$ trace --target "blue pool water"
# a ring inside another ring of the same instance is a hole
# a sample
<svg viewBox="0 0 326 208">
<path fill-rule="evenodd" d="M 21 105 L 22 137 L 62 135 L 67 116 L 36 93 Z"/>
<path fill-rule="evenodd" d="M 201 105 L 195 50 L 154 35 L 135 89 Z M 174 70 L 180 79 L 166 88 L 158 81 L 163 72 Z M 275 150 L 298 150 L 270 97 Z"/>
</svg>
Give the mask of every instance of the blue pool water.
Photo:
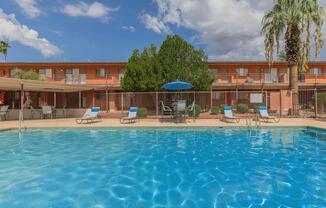
<svg viewBox="0 0 326 208">
<path fill-rule="evenodd" d="M 120 208 L 142 208 L 153 207 L 158 208 L 169 207 L 173 208 L 184 207 L 194 208 L 235 207 L 326 207 L 326 131 L 309 128 L 272 128 L 249 131 L 243 128 L 224 128 L 144 129 L 42 129 L 28 130 L 20 136 L 14 131 L 0 132 L 0 207 L 9 208 L 43 208 L 47 207 L 56 208 L 88 207 L 99 208 L 105 207 Z"/>
</svg>

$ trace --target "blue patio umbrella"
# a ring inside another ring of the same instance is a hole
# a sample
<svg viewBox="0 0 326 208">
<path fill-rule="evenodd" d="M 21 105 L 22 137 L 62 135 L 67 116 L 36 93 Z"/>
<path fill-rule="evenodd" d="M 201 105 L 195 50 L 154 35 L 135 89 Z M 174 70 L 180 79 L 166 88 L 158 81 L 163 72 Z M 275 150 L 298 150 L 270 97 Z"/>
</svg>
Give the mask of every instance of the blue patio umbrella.
<svg viewBox="0 0 326 208">
<path fill-rule="evenodd" d="M 177 80 L 176 81 L 170 82 L 163 85 L 162 88 L 166 89 L 167 90 L 176 91 L 187 90 L 192 88 L 193 87 L 192 84 L 185 82 Z"/>
</svg>

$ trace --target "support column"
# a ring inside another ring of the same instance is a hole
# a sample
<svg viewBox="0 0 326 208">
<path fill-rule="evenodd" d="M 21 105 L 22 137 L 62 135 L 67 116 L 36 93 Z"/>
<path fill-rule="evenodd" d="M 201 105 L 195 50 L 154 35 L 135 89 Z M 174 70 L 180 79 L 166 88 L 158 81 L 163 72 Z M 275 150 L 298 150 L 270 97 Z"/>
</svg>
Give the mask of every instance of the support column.
<svg viewBox="0 0 326 208">
<path fill-rule="evenodd" d="M 228 92 L 224 91 L 225 99 L 225 107 L 227 104 L 227 93 Z"/>
<path fill-rule="evenodd" d="M 213 96 L 212 86 L 211 88 L 210 101 L 210 112 L 211 112 L 213 105 L 213 101 L 212 94 Z"/>
<path fill-rule="evenodd" d="M 156 116 L 158 119 L 159 115 L 159 111 L 158 98 L 158 92 L 156 92 Z"/>
<path fill-rule="evenodd" d="M 54 97 L 53 96 L 54 102 L 54 108 L 56 108 L 57 102 L 56 96 L 57 98 L 56 93 L 55 91 L 53 95 Z"/>
<path fill-rule="evenodd" d="M 95 104 L 95 93 L 93 89 L 92 94 L 92 105 L 94 108 Z"/>
<path fill-rule="evenodd" d="M 21 103 L 21 107 L 19 115 L 19 133 L 21 130 L 21 123 L 24 118 L 23 118 L 24 102 L 24 86 L 25 85 L 21 84 L 21 91 L 20 95 L 21 93 L 20 99 Z"/>
<path fill-rule="evenodd" d="M 280 97 L 280 108 L 279 106 L 280 113 L 280 117 L 282 117 L 282 91 L 281 89 L 279 93 L 280 93 L 279 99 Z"/>
<path fill-rule="evenodd" d="M 315 118 L 319 117 L 318 116 L 318 108 L 317 110 L 318 106 L 318 95 L 317 88 L 315 88 L 314 91 L 315 97 L 314 95 L 315 99 Z"/>
<path fill-rule="evenodd" d="M 123 91 L 121 94 L 121 111 L 123 114 L 124 106 L 124 97 L 123 99 L 124 94 Z"/>
<path fill-rule="evenodd" d="M 105 91 L 106 99 L 105 105 L 106 107 L 106 112 L 109 112 L 109 108 L 108 103 L 109 103 L 108 98 L 108 90 L 106 87 L 106 93 Z"/>
<path fill-rule="evenodd" d="M 196 98 L 195 91 L 193 92 L 194 98 L 194 103 L 193 116 L 194 122 L 196 118 L 195 118 L 196 104 Z"/>
<path fill-rule="evenodd" d="M 267 91 L 265 91 L 265 95 L 266 103 L 265 101 L 266 107 L 267 109 L 268 107 L 268 95 Z"/>
<path fill-rule="evenodd" d="M 82 100 L 81 91 L 79 91 L 78 94 L 78 105 L 80 109 L 82 106 Z"/>
</svg>

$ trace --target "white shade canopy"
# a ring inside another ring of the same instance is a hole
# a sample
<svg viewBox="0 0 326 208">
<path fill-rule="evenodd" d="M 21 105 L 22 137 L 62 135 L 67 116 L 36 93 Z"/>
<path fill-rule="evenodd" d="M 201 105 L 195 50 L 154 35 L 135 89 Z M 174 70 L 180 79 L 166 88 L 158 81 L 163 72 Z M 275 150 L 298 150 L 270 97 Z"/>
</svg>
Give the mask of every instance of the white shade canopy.
<svg viewBox="0 0 326 208">
<path fill-rule="evenodd" d="M 0 90 L 17 91 L 21 90 L 22 84 L 23 86 L 24 91 L 49 92 L 74 92 L 91 90 L 94 88 L 86 85 L 72 85 L 61 83 L 45 81 L 33 80 L 20 79 L 12 78 L 8 78 L 0 77 Z"/>
</svg>

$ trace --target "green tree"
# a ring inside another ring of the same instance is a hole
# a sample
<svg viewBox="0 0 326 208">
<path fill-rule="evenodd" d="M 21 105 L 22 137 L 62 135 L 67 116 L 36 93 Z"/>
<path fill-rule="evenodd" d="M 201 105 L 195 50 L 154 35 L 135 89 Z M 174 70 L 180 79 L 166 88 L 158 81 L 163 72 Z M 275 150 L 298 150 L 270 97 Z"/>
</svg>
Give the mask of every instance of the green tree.
<svg viewBox="0 0 326 208">
<path fill-rule="evenodd" d="M 24 74 L 24 71 L 23 70 L 16 67 L 11 71 L 11 77 L 13 78 L 22 79 Z"/>
<path fill-rule="evenodd" d="M 0 53 L 2 53 L 4 57 L 4 62 L 6 62 L 8 49 L 9 48 L 11 47 L 8 42 L 2 41 L 0 41 Z"/>
<path fill-rule="evenodd" d="M 162 44 L 159 50 L 153 45 L 141 51 L 137 49 L 133 51 L 131 56 L 128 61 L 124 76 L 122 80 L 122 88 L 126 91 L 157 91 L 162 90 L 161 86 L 165 83 L 179 79 L 190 83 L 194 86 L 193 90 L 206 90 L 210 89 L 213 79 L 211 74 L 208 69 L 208 62 L 203 49 L 197 50 L 179 36 L 175 35 L 176 36 L 168 36 Z"/>
<path fill-rule="evenodd" d="M 211 86 L 214 79 L 208 68 L 208 61 L 203 49 L 196 50 L 193 46 L 179 36 L 177 34 L 173 36 L 168 36 L 162 44 L 158 53 L 159 64 L 160 70 L 160 80 L 162 84 L 176 80 L 176 79 L 188 82 L 194 86 L 192 90 L 209 90 Z"/>
<path fill-rule="evenodd" d="M 24 73 L 22 78 L 24 79 L 35 80 L 39 80 L 39 75 L 35 70 L 31 69 L 25 72 Z"/>
<path fill-rule="evenodd" d="M 11 77 L 14 78 L 21 79 L 38 80 L 39 78 L 39 76 L 37 72 L 34 71 L 36 70 L 30 69 L 29 71 L 25 71 L 21 69 L 17 68 L 14 68 L 11 73 Z"/>
<path fill-rule="evenodd" d="M 122 82 L 122 88 L 126 91 L 153 91 L 158 90 L 159 86 L 158 81 L 159 78 L 158 73 L 157 54 L 157 50 L 156 46 L 152 44 L 149 48 L 145 48 L 143 52 L 137 49 L 133 51 L 131 56 L 128 61 Z"/>
<path fill-rule="evenodd" d="M 324 9 L 320 5 L 320 0 L 275 0 L 273 9 L 264 16 L 262 22 L 262 34 L 265 39 L 265 55 L 270 64 L 272 64 L 275 51 L 278 52 L 280 47 L 279 40 L 284 37 L 285 41 L 285 50 L 286 60 L 288 63 L 290 70 L 290 90 L 292 91 L 293 107 L 293 114 L 298 114 L 299 103 L 298 92 L 298 71 L 305 71 L 310 58 L 311 48 L 311 30 L 314 29 L 313 37 L 315 41 L 315 53 L 316 57 L 320 54 L 320 50 L 323 45 L 322 27 L 325 15 Z"/>
</svg>

